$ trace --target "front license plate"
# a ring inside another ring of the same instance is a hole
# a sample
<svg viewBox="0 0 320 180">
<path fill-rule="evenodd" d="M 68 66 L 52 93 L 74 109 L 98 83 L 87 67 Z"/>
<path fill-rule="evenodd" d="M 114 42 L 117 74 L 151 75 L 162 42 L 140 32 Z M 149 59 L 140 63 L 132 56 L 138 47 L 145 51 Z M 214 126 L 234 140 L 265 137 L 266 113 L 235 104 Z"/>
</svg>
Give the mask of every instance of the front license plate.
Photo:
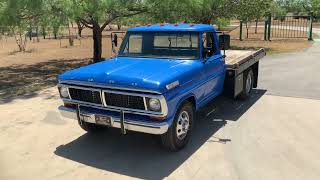
<svg viewBox="0 0 320 180">
<path fill-rule="evenodd" d="M 95 120 L 97 124 L 105 125 L 110 126 L 112 125 L 112 118 L 108 116 L 95 115 Z"/>
</svg>

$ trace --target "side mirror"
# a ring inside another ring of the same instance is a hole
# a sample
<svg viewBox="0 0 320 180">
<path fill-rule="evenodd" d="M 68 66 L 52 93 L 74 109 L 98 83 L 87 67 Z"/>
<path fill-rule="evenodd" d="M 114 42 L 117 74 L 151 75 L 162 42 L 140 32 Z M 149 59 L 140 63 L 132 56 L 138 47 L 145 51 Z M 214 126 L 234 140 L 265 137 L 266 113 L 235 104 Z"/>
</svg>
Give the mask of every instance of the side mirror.
<svg viewBox="0 0 320 180">
<path fill-rule="evenodd" d="M 226 50 L 230 49 L 230 35 L 224 34 L 220 35 L 219 36 L 219 46 L 220 50 Z"/>
</svg>

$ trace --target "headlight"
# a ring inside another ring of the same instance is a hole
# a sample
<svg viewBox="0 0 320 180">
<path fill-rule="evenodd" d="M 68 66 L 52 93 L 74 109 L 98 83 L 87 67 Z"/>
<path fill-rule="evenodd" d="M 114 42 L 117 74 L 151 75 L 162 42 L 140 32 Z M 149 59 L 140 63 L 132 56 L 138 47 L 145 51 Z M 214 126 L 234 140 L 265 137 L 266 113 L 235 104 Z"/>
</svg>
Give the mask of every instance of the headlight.
<svg viewBox="0 0 320 180">
<path fill-rule="evenodd" d="M 63 86 L 59 88 L 60 93 L 61 97 L 65 98 L 69 98 L 68 88 Z"/>
<path fill-rule="evenodd" d="M 161 104 L 159 99 L 149 98 L 148 99 L 148 109 L 154 111 L 160 111 L 161 109 Z"/>
</svg>

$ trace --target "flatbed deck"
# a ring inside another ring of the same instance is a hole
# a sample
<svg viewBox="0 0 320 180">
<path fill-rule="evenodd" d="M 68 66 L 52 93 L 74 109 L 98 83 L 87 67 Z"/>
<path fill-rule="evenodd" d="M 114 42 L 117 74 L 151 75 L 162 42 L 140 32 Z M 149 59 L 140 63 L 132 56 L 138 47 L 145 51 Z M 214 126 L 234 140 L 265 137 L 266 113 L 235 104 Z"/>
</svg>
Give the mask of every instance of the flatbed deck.
<svg viewBox="0 0 320 180">
<path fill-rule="evenodd" d="M 267 52 L 263 49 L 258 49 L 260 50 L 226 50 L 225 55 L 226 55 L 225 59 L 225 63 L 227 67 L 227 70 L 224 89 L 226 94 L 231 96 L 232 97 L 236 98 L 239 94 L 243 92 L 244 88 L 244 83 L 246 76 L 246 72 L 248 72 L 248 70 L 252 70 L 254 79 L 253 82 L 253 88 L 256 88 L 258 83 L 258 78 L 259 60 L 265 56 Z"/>
<path fill-rule="evenodd" d="M 266 53 L 264 49 L 260 49 L 256 51 L 254 50 L 226 50 L 226 54 L 225 63 L 227 65 L 227 69 L 236 69 L 246 64 L 250 65 L 253 64 L 266 55 Z"/>
</svg>

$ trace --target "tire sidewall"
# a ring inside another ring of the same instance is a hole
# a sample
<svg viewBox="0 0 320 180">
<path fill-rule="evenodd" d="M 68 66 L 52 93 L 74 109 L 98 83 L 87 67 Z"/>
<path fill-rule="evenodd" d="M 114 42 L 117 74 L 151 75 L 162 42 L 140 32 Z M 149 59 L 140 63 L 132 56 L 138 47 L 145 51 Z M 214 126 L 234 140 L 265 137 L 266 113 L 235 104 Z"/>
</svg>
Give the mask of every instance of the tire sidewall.
<svg viewBox="0 0 320 180">
<path fill-rule="evenodd" d="M 191 133 L 193 128 L 194 121 L 194 110 L 192 104 L 189 102 L 185 102 L 187 103 L 182 104 L 180 108 L 178 110 L 175 116 L 172 126 L 171 130 L 172 132 L 174 145 L 179 149 L 180 149 L 186 145 L 190 138 Z M 185 111 L 188 113 L 189 119 L 189 129 L 186 136 L 181 140 L 177 137 L 177 133 L 176 130 L 178 121 L 180 114 L 184 111 Z"/>
<path fill-rule="evenodd" d="M 247 78 L 245 78 L 244 87 L 244 91 L 246 96 L 249 97 L 251 95 L 253 87 L 253 79 L 254 81 L 253 77 L 254 79 L 253 74 L 253 72 L 250 68 L 249 72 L 248 70 L 245 77 Z M 246 87 L 247 80 L 250 75 L 251 77 L 251 83 L 250 90 L 248 93 Z"/>
</svg>

